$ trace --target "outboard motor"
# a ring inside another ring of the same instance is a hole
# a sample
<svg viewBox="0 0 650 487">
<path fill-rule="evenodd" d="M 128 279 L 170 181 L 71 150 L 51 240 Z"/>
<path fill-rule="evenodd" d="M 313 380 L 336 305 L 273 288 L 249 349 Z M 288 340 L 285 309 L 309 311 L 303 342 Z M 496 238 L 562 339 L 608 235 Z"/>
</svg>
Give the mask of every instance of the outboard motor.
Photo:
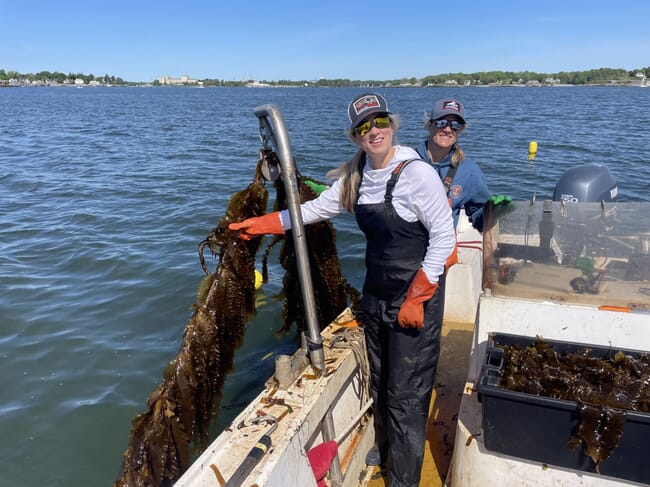
<svg viewBox="0 0 650 487">
<path fill-rule="evenodd" d="M 616 213 L 616 206 L 615 201 L 618 190 L 616 180 L 606 166 L 593 163 L 589 163 L 573 167 L 565 171 L 556 184 L 553 196 L 553 201 L 565 203 L 592 203 L 588 205 L 577 204 L 572 210 L 570 218 L 562 220 L 563 229 L 561 246 L 563 247 L 562 264 L 579 268 L 578 259 L 590 254 L 586 251 L 591 242 L 591 234 L 610 231 L 613 227 L 612 219 Z M 585 276 L 572 280 L 570 284 L 575 292 L 597 294 L 599 288 L 598 283 L 602 274 L 595 274 L 584 272 Z M 553 235 L 554 224 L 552 220 L 551 210 L 552 206 L 549 201 L 548 214 L 545 208 L 540 225 L 540 243 L 544 241 L 542 237 L 544 233 Z M 594 207 L 600 206 L 600 212 L 596 213 Z"/>
<path fill-rule="evenodd" d="M 553 196 L 553 201 L 580 202 L 610 202 L 614 201 L 617 195 L 617 184 L 615 179 L 607 167 L 593 163 L 589 163 L 568 169 L 560 178 L 555 188 Z"/>
</svg>

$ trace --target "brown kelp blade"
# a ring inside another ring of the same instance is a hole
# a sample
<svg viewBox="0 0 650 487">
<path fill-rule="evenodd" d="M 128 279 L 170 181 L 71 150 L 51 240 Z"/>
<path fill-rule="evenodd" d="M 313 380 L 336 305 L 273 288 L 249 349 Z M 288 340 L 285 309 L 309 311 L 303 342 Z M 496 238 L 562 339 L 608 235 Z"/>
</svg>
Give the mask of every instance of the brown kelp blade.
<svg viewBox="0 0 650 487">
<path fill-rule="evenodd" d="M 206 244 L 220 259 L 215 273 L 207 277 L 209 285 L 197 300 L 194 312 L 186 326 L 178 355 L 166 368 L 162 382 L 148 398 L 146 411 L 134 418 L 129 444 L 124 454 L 120 474 L 114 486 L 171 486 L 190 465 L 190 446 L 195 443 L 200 444 L 207 440 L 207 432 L 212 412 L 218 403 L 227 372 L 232 368 L 235 350 L 242 342 L 246 323 L 255 314 L 255 292 L 254 283 L 255 255 L 261 242 L 262 237 L 245 240 L 239 238 L 238 232 L 228 231 L 228 224 L 266 213 L 268 194 L 261 176 L 262 159 L 259 161 L 254 181 L 244 190 L 232 195 L 226 214 L 200 247 L 201 252 Z"/>
<path fill-rule="evenodd" d="M 146 411 L 135 418 L 120 474 L 114 486 L 171 486 L 189 466 L 191 445 L 207 442 L 208 423 L 219 401 L 226 375 L 232 368 L 235 351 L 244 337 L 245 325 L 255 313 L 255 290 L 254 285 L 255 255 L 261 243 L 262 237 L 246 240 L 239 238 L 239 232 L 228 231 L 228 224 L 265 213 L 268 196 L 261 175 L 262 164 L 270 160 L 277 165 L 277 155 L 269 149 L 262 149 L 254 183 L 232 196 L 225 215 L 217 226 L 199 246 L 201 265 L 208 275 L 199 287 L 194 313 L 186 325 L 179 354 L 167 367 L 163 381 L 149 397 Z M 337 255 L 334 228 L 328 221 L 305 226 L 310 249 L 310 262 L 319 323 L 322 329 L 344 310 L 350 298 L 356 304 L 359 294 L 344 279 Z M 283 308 L 284 330 L 288 331 L 294 321 L 300 333 L 306 329 L 304 307 L 301 294 L 293 240 L 282 236 L 284 242 L 280 258 L 285 271 L 284 282 L 285 303 Z M 220 259 L 215 273 L 209 273 L 202 252 L 206 246 Z M 300 176 L 299 187 L 301 203 L 316 196 Z M 283 186 L 276 182 L 278 194 L 277 208 L 286 209 L 286 198 Z"/>
<path fill-rule="evenodd" d="M 335 229 L 329 220 L 305 225 L 304 230 L 306 239 L 317 317 L 321 331 L 329 324 L 349 305 L 357 307 L 360 300 L 360 293 L 346 281 L 338 258 Z M 285 271 L 283 282 L 283 289 L 285 296 L 282 312 L 283 324 L 279 332 L 289 332 L 294 322 L 299 335 L 307 329 L 305 307 L 302 297 L 294 243 L 289 230 L 286 235 L 280 254 L 280 262 Z M 317 196 L 309 185 L 305 184 L 305 179 L 296 168 L 300 203 L 313 199 Z M 282 184 L 276 180 L 277 201 L 276 205 L 278 209 L 287 209 L 286 193 Z"/>
<path fill-rule="evenodd" d="M 623 435 L 627 411 L 646 412 L 650 393 L 650 358 L 646 353 L 634 357 L 618 351 L 611 357 L 602 357 L 593 354 L 589 347 L 572 352 L 558 352 L 547 342 L 538 337 L 532 346 L 504 345 L 504 364 L 501 373 L 501 387 L 508 390 L 574 402 L 578 404 L 579 420 L 577 429 L 567 441 L 567 448 L 574 450 L 584 444 L 584 453 L 593 460 L 597 472 L 602 462 L 606 461 L 617 447 Z"/>
</svg>

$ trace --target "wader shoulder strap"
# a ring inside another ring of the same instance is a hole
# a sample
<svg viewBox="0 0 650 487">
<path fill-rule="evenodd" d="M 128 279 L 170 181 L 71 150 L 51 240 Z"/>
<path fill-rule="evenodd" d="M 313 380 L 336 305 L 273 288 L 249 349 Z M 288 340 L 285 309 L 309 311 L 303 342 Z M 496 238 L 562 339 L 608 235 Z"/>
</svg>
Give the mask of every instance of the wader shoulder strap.
<svg viewBox="0 0 650 487">
<path fill-rule="evenodd" d="M 449 206 L 453 209 L 452 200 L 449 194 L 452 182 L 459 166 L 450 166 L 443 180 L 443 184 L 445 188 L 448 199 Z M 456 241 L 454 248 L 452 252 L 448 258 L 445 264 L 445 273 L 448 272 L 449 268 L 458 262 L 458 245 Z"/>
<path fill-rule="evenodd" d="M 457 171 L 458 167 L 459 166 L 450 166 L 442 182 L 443 182 L 447 196 L 449 196 L 449 193 L 453 179 Z"/>
<path fill-rule="evenodd" d="M 404 168 L 413 161 L 420 160 L 419 158 L 413 158 L 401 162 L 392 172 L 391 176 L 389 180 L 386 185 L 385 203 L 389 203 L 392 201 L 392 197 L 393 191 L 400 176 Z"/>
</svg>

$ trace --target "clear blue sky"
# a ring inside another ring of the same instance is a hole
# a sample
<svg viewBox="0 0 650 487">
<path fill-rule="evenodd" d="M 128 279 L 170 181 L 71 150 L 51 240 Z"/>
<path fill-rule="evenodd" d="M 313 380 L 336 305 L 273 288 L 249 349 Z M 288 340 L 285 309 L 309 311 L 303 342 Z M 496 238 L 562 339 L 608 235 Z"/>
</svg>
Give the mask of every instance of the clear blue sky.
<svg viewBox="0 0 650 487">
<path fill-rule="evenodd" d="M 42 70 L 118 76 L 128 81 L 151 81 L 164 75 L 231 80 L 314 80 L 320 78 L 376 79 L 419 78 L 433 74 L 498 70 L 543 72 L 576 71 L 604 67 L 632 69 L 650 66 L 650 1 L 646 0 L 491 0 L 421 1 L 289 0 L 179 0 L 173 1 L 103 0 L 0 0 L 0 68 L 31 74 Z"/>
</svg>

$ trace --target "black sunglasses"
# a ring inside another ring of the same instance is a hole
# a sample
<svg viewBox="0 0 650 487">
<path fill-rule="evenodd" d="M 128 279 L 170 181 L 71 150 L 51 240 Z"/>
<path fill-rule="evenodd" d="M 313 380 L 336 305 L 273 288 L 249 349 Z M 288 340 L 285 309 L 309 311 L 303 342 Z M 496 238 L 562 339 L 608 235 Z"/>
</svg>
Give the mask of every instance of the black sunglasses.
<svg viewBox="0 0 650 487">
<path fill-rule="evenodd" d="M 436 129 L 443 129 L 449 126 L 452 130 L 457 131 L 463 128 L 465 124 L 456 120 L 450 120 L 442 118 L 444 119 L 432 120 L 430 122 L 434 125 Z"/>
</svg>

